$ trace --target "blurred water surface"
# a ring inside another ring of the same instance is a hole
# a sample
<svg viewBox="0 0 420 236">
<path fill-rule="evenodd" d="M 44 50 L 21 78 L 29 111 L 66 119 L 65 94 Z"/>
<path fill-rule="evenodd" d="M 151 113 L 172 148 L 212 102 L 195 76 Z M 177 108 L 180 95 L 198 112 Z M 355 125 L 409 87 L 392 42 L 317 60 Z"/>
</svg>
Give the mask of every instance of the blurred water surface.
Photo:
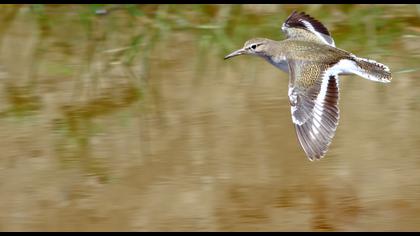
<svg viewBox="0 0 420 236">
<path fill-rule="evenodd" d="M 0 231 L 303 231 L 403 231 L 420 230 L 420 64 L 420 6 L 414 5 L 2 5 L 0 11 Z M 323 22 L 331 32 L 338 47 L 388 65 L 393 73 L 393 82 L 386 85 L 351 76 L 341 77 L 340 124 L 329 151 L 322 161 L 310 162 L 299 147 L 291 120 L 287 92 L 288 76 L 259 58 L 242 56 L 225 62 L 222 56 L 241 47 L 246 40 L 253 37 L 266 37 L 279 40 L 284 39 L 279 27 L 294 9 L 304 11 Z"/>
</svg>

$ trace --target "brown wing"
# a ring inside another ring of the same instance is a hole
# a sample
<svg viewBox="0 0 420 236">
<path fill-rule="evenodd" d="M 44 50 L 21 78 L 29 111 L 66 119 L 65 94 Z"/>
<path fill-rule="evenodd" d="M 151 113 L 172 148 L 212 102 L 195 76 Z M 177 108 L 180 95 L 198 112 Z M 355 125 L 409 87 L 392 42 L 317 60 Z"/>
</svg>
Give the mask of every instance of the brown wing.
<svg viewBox="0 0 420 236">
<path fill-rule="evenodd" d="M 289 63 L 290 76 L 289 89 L 289 98 L 291 106 L 292 119 L 295 126 L 298 139 L 307 156 L 310 160 L 319 159 L 324 156 L 334 136 L 339 120 L 339 110 L 338 106 L 339 96 L 338 73 L 336 74 L 334 69 L 325 65 L 315 65 L 313 63 L 308 63 L 290 60 Z"/>
</svg>

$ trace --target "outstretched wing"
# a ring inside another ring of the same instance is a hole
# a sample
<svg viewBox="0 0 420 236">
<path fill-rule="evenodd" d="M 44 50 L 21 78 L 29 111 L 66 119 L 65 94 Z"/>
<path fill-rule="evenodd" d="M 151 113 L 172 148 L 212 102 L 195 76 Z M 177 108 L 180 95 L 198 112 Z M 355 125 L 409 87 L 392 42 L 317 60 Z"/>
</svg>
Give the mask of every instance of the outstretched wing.
<svg viewBox="0 0 420 236">
<path fill-rule="evenodd" d="M 291 110 L 292 118 L 300 144 L 310 160 L 319 159 L 324 156 L 334 136 L 339 120 L 339 110 L 338 106 L 339 96 L 338 69 L 325 65 L 313 64 L 316 62 L 306 62 L 293 60 L 289 60 L 289 99 L 291 106 Z"/>
<path fill-rule="evenodd" d="M 283 24 L 281 30 L 286 34 L 287 38 L 300 39 L 316 41 L 316 42 L 328 44 L 329 45 L 335 47 L 334 41 L 330 33 L 326 27 L 322 23 L 310 16 L 302 12 L 299 13 L 294 11 L 286 20 Z"/>
</svg>

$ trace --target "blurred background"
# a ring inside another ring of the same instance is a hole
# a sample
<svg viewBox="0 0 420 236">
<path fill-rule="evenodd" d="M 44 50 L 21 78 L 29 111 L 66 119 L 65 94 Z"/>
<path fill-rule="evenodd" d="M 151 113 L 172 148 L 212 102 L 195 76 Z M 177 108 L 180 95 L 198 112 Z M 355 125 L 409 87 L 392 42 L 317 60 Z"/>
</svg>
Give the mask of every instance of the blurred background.
<svg viewBox="0 0 420 236">
<path fill-rule="evenodd" d="M 1 5 L 0 11 L 0 231 L 383 231 L 420 231 L 420 226 L 420 40 L 420 5 L 361 5 Z M 293 10 L 304 11 L 325 24 L 334 37 L 336 45 L 361 57 L 372 59 L 390 66 L 394 80 L 389 84 L 376 83 L 354 76 L 341 77 L 340 124 L 326 158 L 311 163 L 299 146 L 292 123 L 287 95 L 288 75 L 256 57 L 240 57 L 224 62 L 225 55 L 241 47 L 250 38 L 260 36 L 282 41 L 281 24 Z"/>
</svg>

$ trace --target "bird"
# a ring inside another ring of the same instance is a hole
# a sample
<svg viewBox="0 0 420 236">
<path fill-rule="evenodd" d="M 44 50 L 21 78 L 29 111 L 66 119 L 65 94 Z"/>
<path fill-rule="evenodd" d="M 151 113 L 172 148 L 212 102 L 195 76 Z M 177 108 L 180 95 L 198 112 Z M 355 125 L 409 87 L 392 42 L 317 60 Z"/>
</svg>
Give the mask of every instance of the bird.
<svg viewBox="0 0 420 236">
<path fill-rule="evenodd" d="M 303 150 L 310 161 L 319 160 L 325 156 L 336 132 L 339 121 L 339 76 L 353 74 L 372 81 L 384 83 L 389 83 L 392 79 L 389 67 L 376 61 L 359 57 L 347 51 L 336 47 L 334 40 L 327 28 L 319 21 L 304 12 L 293 11 L 281 26 L 281 31 L 285 34 L 286 38 L 280 42 L 266 38 L 253 38 L 245 42 L 243 47 L 225 56 L 224 60 L 241 55 L 254 55 L 262 58 L 289 75 L 288 92 L 288 98 L 290 105 L 292 119 L 298 141 Z"/>
</svg>

